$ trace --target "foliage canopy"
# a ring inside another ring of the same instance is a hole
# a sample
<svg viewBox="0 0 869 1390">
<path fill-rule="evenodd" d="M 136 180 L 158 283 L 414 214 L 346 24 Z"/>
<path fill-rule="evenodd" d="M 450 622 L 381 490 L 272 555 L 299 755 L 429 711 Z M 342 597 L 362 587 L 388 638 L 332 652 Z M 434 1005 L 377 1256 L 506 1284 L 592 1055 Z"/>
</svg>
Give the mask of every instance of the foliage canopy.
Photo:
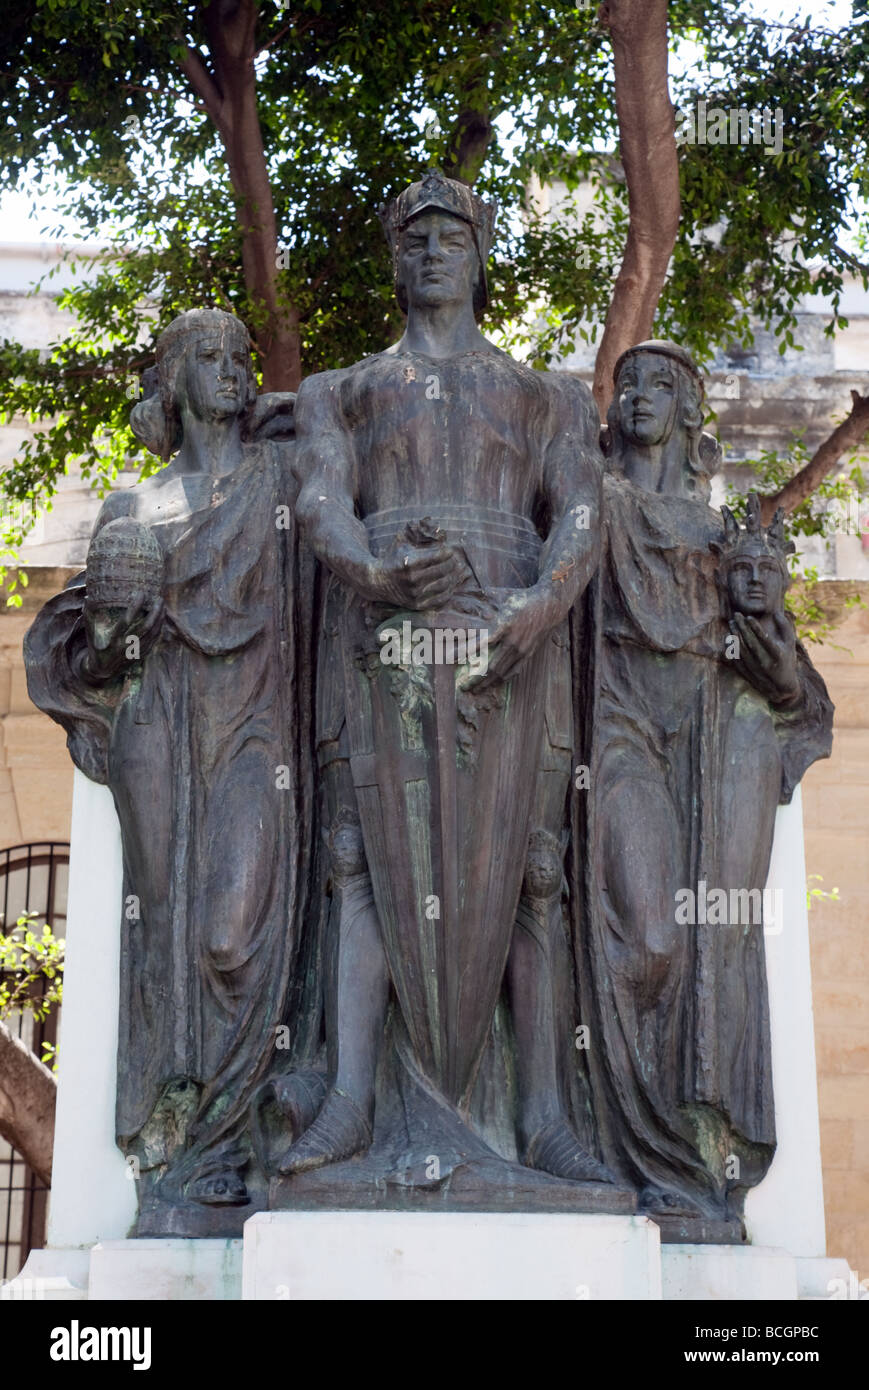
<svg viewBox="0 0 869 1390">
<path fill-rule="evenodd" d="M 75 315 L 75 329 L 45 353 L 0 343 L 0 412 L 50 423 L 41 428 L 3 479 L 7 497 L 44 504 L 71 460 L 103 491 L 137 447 L 126 422 L 158 328 L 195 302 L 229 307 L 247 321 L 267 376 L 270 322 L 281 314 L 296 338 L 303 373 L 348 363 L 394 340 L 400 324 L 376 207 L 426 167 L 436 163 L 502 203 L 487 329 L 543 366 L 604 319 L 625 240 L 629 193 L 618 164 L 619 134 L 611 45 L 595 6 L 492 0 L 407 4 L 381 0 L 368 10 L 349 3 L 140 0 L 9 0 L 0 47 L 0 186 L 62 192 L 58 236 L 69 218 L 107 249 L 58 301 Z M 835 331 L 844 276 L 868 274 L 858 258 L 869 172 L 869 17 L 862 3 L 845 29 L 766 23 L 739 0 L 674 0 L 666 10 L 672 50 L 671 94 L 680 111 L 706 104 L 782 111 L 783 149 L 686 143 L 680 147 L 681 224 L 654 331 L 679 338 L 703 360 L 729 341 L 750 342 L 752 315 L 774 329 L 783 351 L 793 344 L 796 301 L 812 288 L 830 296 Z M 239 113 L 255 113 L 245 158 L 262 158 L 273 207 L 276 310 L 251 259 L 251 198 L 223 112 L 236 83 Z M 534 181 L 562 181 L 570 195 L 589 179 L 595 204 L 582 218 L 542 218 L 527 194 Z M 239 36 L 247 13 L 254 59 L 245 66 Z"/>
</svg>

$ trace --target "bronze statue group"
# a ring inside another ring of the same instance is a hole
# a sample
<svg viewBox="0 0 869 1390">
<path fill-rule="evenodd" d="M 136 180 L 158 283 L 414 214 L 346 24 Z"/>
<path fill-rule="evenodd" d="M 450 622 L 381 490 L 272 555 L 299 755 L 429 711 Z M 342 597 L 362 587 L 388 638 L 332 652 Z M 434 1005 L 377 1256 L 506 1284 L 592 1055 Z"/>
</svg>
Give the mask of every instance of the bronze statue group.
<svg viewBox="0 0 869 1390">
<path fill-rule="evenodd" d="M 138 1234 L 234 1234 L 253 1209 L 316 1207 L 647 1212 L 666 1239 L 741 1241 L 744 1194 L 766 1173 L 776 1148 L 762 921 L 680 922 L 676 895 L 703 882 L 728 892 L 764 889 L 778 805 L 831 742 L 832 707 L 783 607 L 789 567 L 780 516 L 765 527 L 751 498 L 745 525 L 708 505 L 720 450 L 703 428 L 703 377 L 681 346 L 654 340 L 629 349 L 617 364 L 606 431 L 581 379 L 525 368 L 480 334 L 495 210 L 462 185 L 431 172 L 383 212 L 406 333 L 390 350 L 304 380 L 296 399 L 256 396 L 247 331 L 235 317 L 207 308 L 180 315 L 157 339 L 155 392 L 132 409 L 133 431 L 167 466 L 102 505 L 84 572 L 43 609 L 25 640 L 31 698 L 65 727 L 76 766 L 111 789 L 120 822 L 124 865 L 117 1141 L 140 1165 Z M 483 634 L 488 661 L 384 660 L 384 634 L 406 625 L 415 631 Z"/>
</svg>

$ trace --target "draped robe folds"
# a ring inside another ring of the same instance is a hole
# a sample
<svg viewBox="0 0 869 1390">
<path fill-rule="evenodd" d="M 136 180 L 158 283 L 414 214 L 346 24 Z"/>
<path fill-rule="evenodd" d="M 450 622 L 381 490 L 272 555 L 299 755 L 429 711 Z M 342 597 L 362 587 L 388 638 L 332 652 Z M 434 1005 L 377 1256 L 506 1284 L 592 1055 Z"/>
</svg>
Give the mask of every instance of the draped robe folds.
<svg viewBox="0 0 869 1390">
<path fill-rule="evenodd" d="M 605 479 L 606 530 L 602 563 L 577 626 L 594 664 L 580 702 L 591 788 L 590 799 L 575 816 L 574 833 L 585 836 L 585 849 L 574 856 L 575 902 L 586 905 L 577 933 L 584 1018 L 593 1019 L 589 1062 L 604 1153 L 616 1172 L 660 1199 L 655 1210 L 675 1214 L 674 1238 L 739 1239 L 745 1191 L 762 1179 L 774 1154 L 775 1132 L 763 926 L 752 917 L 737 924 L 676 923 L 676 892 L 681 889 L 743 889 L 765 888 L 777 805 L 788 800 L 809 763 L 830 753 L 832 708 L 823 683 L 798 643 L 799 700 L 779 714 L 724 659 L 727 635 L 709 542 L 722 540 L 722 521 L 704 502 L 650 493 L 611 473 Z"/>
<path fill-rule="evenodd" d="M 223 479 L 213 505 L 166 522 L 145 517 L 163 551 L 165 615 L 158 641 L 124 678 L 97 686 L 78 675 L 86 643 L 83 620 L 84 574 L 44 607 L 26 638 L 30 693 L 35 703 L 66 727 L 71 756 L 86 776 L 110 786 L 121 824 L 125 905 L 122 924 L 117 1111 L 118 1143 L 139 1158 L 142 1172 L 160 1177 L 150 1196 L 170 1203 L 182 1201 L 187 1180 L 244 1164 L 249 1153 L 245 1129 L 251 1095 L 274 1061 L 277 1030 L 288 1019 L 288 992 L 297 955 L 309 862 L 313 780 L 307 762 L 311 576 L 296 541 L 292 483 L 282 447 L 266 442 L 245 446 L 242 467 Z M 113 514 L 136 513 L 139 489 L 111 496 Z M 139 1233 L 160 1233 L 160 1221 L 140 1216 Z M 279 529 L 278 507 L 290 521 Z M 250 1206 L 232 1217 L 240 1226 Z"/>
</svg>

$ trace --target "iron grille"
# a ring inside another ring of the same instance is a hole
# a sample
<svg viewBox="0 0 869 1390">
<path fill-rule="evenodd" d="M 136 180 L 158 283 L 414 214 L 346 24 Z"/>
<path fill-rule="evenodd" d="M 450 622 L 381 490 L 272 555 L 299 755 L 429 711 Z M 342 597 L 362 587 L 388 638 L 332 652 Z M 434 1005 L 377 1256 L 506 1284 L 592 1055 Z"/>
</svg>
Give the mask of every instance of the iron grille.
<svg viewBox="0 0 869 1390">
<path fill-rule="evenodd" d="M 13 925 L 25 912 L 37 914 L 33 924 L 38 928 L 48 922 L 57 937 L 65 937 L 68 881 L 69 843 L 40 842 L 0 849 L 0 902 L 3 928 Z M 14 1149 L 0 1138 L 0 1279 L 10 1279 L 19 1272 L 31 1250 L 44 1245 L 48 1190 Z M 6 1025 L 40 1056 L 43 1042 L 57 1044 L 58 1011 L 55 1007 L 44 1022 L 37 1021 L 29 1012 L 12 1015 Z"/>
</svg>

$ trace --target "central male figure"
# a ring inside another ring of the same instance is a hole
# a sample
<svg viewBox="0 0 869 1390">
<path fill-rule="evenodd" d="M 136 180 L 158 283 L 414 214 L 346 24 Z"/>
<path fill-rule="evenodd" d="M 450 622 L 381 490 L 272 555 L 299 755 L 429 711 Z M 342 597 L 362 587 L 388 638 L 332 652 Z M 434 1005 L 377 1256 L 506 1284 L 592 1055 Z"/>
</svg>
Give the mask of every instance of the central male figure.
<svg viewBox="0 0 869 1390">
<path fill-rule="evenodd" d="M 300 522 L 330 577 L 322 624 L 318 686 L 318 748 L 330 849 L 332 891 L 326 1017 L 331 1083 L 319 1115 L 286 1153 L 280 1171 L 297 1174 L 377 1147 L 382 1093 L 398 1095 L 407 1172 L 437 1156 L 429 1173 L 495 1152 L 471 1135 L 467 1120 L 505 980 L 512 1021 L 508 1043 L 517 1099 L 513 1148 L 522 1164 L 577 1181 L 609 1180 L 570 1127 L 563 1098 L 574 1018 L 561 1048 L 555 980 L 568 961 L 562 932 L 563 832 L 572 761 L 570 662 L 566 617 L 597 565 L 601 490 L 597 416 L 590 394 L 579 380 L 530 371 L 485 340 L 475 320 L 487 302 L 486 267 L 495 211 L 463 185 L 434 172 L 404 191 L 382 214 L 393 257 L 398 301 L 408 319 L 399 344 L 350 367 L 309 377 L 300 388 L 295 409 Z M 406 623 L 433 636 L 434 661 L 388 656 L 386 637 Z M 463 634 L 469 652 L 488 651 L 488 663 L 437 661 L 450 646 L 442 631 Z M 392 1081 L 375 1083 L 391 994 Z"/>
</svg>

